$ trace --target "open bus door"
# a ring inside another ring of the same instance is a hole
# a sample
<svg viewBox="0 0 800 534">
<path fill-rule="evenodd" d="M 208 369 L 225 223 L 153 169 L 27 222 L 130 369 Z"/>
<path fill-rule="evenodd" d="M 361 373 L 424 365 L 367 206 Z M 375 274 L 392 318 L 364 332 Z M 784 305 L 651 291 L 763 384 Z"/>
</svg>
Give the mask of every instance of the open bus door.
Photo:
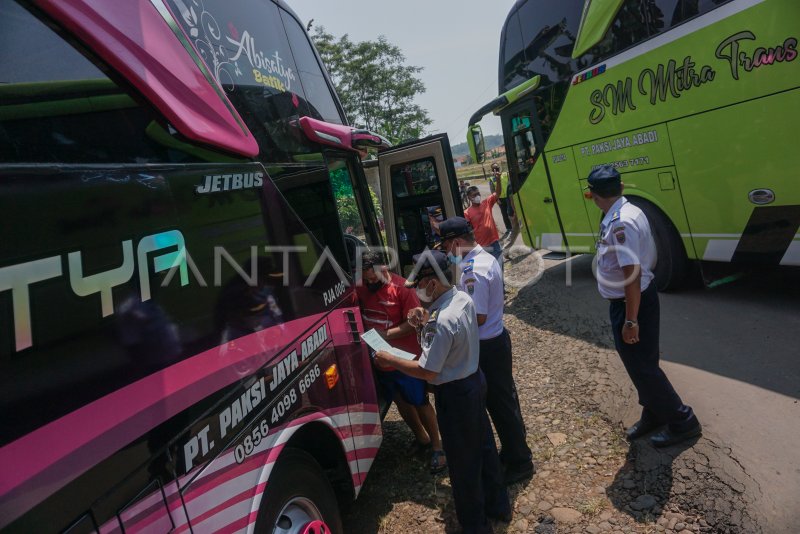
<svg viewBox="0 0 800 534">
<path fill-rule="evenodd" d="M 403 276 L 408 276 L 413 266 L 412 256 L 427 247 L 432 247 L 439 242 L 438 226 L 445 218 L 463 215 L 449 141 L 445 133 L 420 140 L 399 145 L 379 153 L 378 160 L 381 198 L 384 214 L 387 247 L 397 252 L 398 265 L 395 270 Z"/>
</svg>

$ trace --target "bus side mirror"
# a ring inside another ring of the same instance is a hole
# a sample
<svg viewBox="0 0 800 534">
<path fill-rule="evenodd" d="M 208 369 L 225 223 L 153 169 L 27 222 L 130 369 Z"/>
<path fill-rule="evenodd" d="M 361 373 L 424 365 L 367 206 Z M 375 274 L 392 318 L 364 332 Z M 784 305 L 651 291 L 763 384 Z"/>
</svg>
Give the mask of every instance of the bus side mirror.
<svg viewBox="0 0 800 534">
<path fill-rule="evenodd" d="M 471 125 L 468 130 L 467 139 L 468 144 L 473 161 L 477 163 L 483 163 L 485 160 L 485 145 L 481 127 L 478 125 Z"/>
</svg>

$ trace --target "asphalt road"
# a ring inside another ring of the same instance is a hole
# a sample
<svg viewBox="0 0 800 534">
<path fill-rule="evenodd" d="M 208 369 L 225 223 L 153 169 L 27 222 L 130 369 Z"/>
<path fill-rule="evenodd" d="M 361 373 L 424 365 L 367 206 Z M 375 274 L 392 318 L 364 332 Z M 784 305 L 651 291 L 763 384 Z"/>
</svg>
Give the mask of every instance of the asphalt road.
<svg viewBox="0 0 800 534">
<path fill-rule="evenodd" d="M 732 455 L 761 487 L 765 532 L 795 532 L 800 516 L 800 455 L 797 451 L 800 435 L 800 268 L 776 268 L 748 273 L 730 283 L 711 289 L 698 287 L 661 295 L 661 344 L 663 367 L 685 402 L 693 407 L 704 426 L 706 436 L 732 450 Z M 607 317 L 607 303 L 599 297 L 591 268 L 592 256 L 584 255 L 565 260 L 555 259 L 545 260 L 546 274 L 536 283 L 557 286 L 566 306 L 574 314 L 569 321 L 597 321 L 598 317 Z M 622 416 L 625 424 L 633 423 L 636 411 L 631 410 Z M 572 285 L 565 284 L 569 270 Z M 498 229 L 503 225 L 497 212 Z"/>
</svg>

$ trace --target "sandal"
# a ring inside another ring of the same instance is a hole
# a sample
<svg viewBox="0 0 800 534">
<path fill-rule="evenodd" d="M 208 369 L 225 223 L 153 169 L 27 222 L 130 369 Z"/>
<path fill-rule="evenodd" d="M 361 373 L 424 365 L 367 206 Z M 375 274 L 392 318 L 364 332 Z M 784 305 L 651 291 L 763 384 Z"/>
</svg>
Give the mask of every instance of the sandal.
<svg viewBox="0 0 800 534">
<path fill-rule="evenodd" d="M 446 456 L 443 450 L 434 450 L 431 455 L 430 466 L 430 474 L 437 474 L 441 473 L 446 470 L 448 466 L 447 463 Z"/>
</svg>

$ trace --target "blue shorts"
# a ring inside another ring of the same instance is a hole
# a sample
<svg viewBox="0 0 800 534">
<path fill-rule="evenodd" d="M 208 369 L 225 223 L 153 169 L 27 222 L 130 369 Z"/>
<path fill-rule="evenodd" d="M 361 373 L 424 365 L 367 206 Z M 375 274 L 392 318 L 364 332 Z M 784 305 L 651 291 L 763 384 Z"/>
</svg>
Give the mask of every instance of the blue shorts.
<svg viewBox="0 0 800 534">
<path fill-rule="evenodd" d="M 395 395 L 399 394 L 402 399 L 414 406 L 422 406 L 427 403 L 426 384 L 423 380 L 406 375 L 399 371 L 377 371 L 377 379 L 383 390 L 385 399 L 387 403 L 391 403 L 394 399 Z"/>
</svg>

